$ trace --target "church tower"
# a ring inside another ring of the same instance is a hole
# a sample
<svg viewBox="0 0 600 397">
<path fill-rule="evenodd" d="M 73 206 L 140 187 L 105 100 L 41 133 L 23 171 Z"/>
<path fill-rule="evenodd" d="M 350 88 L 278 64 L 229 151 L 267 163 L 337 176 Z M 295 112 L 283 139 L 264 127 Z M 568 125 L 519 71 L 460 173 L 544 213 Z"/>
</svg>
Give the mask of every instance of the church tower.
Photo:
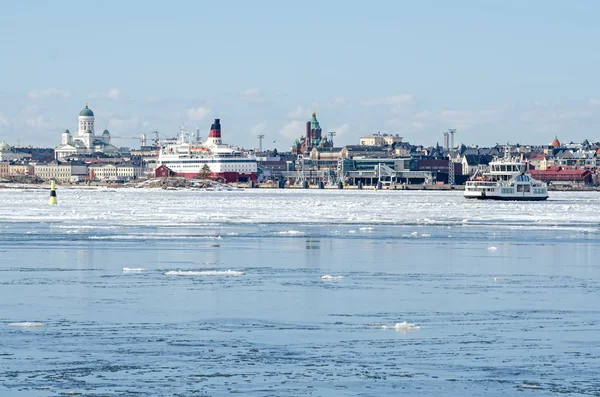
<svg viewBox="0 0 600 397">
<path fill-rule="evenodd" d="M 67 128 L 62 134 L 62 145 L 68 145 L 72 144 L 72 136 L 69 130 Z"/>
<path fill-rule="evenodd" d="M 94 113 L 88 107 L 87 101 L 85 108 L 80 111 L 79 116 L 79 122 L 78 135 L 83 136 L 88 130 L 93 133 L 95 132 L 94 123 Z"/>
</svg>

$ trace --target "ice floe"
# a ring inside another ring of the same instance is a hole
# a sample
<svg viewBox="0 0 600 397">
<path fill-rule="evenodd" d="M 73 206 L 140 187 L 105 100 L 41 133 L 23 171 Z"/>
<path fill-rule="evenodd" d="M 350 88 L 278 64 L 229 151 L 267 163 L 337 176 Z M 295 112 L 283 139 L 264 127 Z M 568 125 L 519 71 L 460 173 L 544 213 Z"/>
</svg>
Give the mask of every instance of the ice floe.
<svg viewBox="0 0 600 397">
<path fill-rule="evenodd" d="M 328 275 L 324 275 L 320 278 L 323 280 L 340 280 L 344 279 L 344 276 L 338 276 Z"/>
<path fill-rule="evenodd" d="M 125 273 L 135 273 L 144 272 L 147 270 L 144 268 L 128 268 L 126 267 L 121 270 Z"/>
<path fill-rule="evenodd" d="M 397 323 L 393 326 L 382 325 L 382 329 L 391 329 L 399 331 L 408 331 L 419 330 L 422 328 L 421 327 L 411 323 L 404 321 L 405 322 Z"/>
<path fill-rule="evenodd" d="M 294 230 L 291 230 L 287 231 L 282 231 L 275 234 L 284 235 L 304 235 L 305 233 L 300 231 Z"/>
<path fill-rule="evenodd" d="M 225 271 L 209 270 L 211 271 L 168 271 L 163 274 L 170 276 L 241 276 L 245 274 L 240 271 L 227 270 Z"/>
<path fill-rule="evenodd" d="M 38 322 L 18 322 L 14 323 L 9 323 L 8 326 L 11 327 L 31 328 L 37 328 L 44 327 L 47 325 L 46 324 Z"/>
</svg>

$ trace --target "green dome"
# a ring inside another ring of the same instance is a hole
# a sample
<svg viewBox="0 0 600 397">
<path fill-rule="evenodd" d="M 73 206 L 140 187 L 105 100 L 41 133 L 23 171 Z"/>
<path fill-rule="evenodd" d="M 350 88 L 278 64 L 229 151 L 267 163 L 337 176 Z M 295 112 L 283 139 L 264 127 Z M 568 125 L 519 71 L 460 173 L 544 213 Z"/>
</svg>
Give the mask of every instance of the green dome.
<svg viewBox="0 0 600 397">
<path fill-rule="evenodd" d="M 89 128 L 86 132 L 88 134 L 92 134 L 92 132 Z"/>
<path fill-rule="evenodd" d="M 64 129 L 66 130 L 62 133 L 70 134 L 70 131 L 68 129 Z"/>
<path fill-rule="evenodd" d="M 109 135 L 110 134 L 108 130 L 106 128 L 103 132 L 103 135 Z"/>
<path fill-rule="evenodd" d="M 86 107 L 80 111 L 79 116 L 83 116 L 94 117 L 94 113 L 88 107 L 86 103 Z"/>
</svg>

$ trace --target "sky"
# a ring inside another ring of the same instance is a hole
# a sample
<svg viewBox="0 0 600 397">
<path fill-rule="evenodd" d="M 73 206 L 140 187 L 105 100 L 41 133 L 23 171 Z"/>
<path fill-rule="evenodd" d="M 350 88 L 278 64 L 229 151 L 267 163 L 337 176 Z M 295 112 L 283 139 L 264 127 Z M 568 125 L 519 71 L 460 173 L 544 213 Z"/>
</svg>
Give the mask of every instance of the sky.
<svg viewBox="0 0 600 397">
<path fill-rule="evenodd" d="M 117 146 L 139 146 L 139 136 L 158 131 L 161 137 L 174 137 L 182 124 L 207 136 L 213 118 L 221 118 L 224 142 L 247 148 L 258 147 L 257 134 L 265 134 L 264 147 L 288 151 L 295 138 L 303 135 L 305 123 L 314 109 L 324 132 L 336 131 L 335 146 L 358 144 L 359 136 L 376 132 L 398 134 L 412 144 L 434 145 L 443 142 L 443 132 L 455 127 L 457 144 L 487 146 L 499 143 L 548 144 L 557 136 L 562 142 L 600 141 L 600 28 L 596 21 L 600 11 L 599 1 L 509 0 L 468 0 L 278 1 L 274 0 L 166 1 L 25 1 L 3 0 L 0 16 L 0 138 L 12 145 L 56 146 L 64 129 L 77 130 L 77 116 L 87 100 L 96 117 L 96 133 L 108 127 Z"/>
</svg>

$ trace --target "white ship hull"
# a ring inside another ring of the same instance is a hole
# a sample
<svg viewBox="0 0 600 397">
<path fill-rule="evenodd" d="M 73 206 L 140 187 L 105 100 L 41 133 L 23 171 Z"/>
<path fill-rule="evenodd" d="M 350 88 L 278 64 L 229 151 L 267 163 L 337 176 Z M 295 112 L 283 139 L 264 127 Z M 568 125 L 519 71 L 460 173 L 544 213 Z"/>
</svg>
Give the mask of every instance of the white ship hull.
<svg viewBox="0 0 600 397">
<path fill-rule="evenodd" d="M 256 181 L 257 165 L 256 159 L 251 157 L 246 157 L 231 159 L 225 159 L 213 157 L 192 157 L 172 156 L 167 155 L 159 156 L 157 163 L 158 166 L 164 165 L 176 174 L 176 176 L 181 176 L 189 178 L 193 178 L 205 173 L 205 165 L 207 165 L 210 172 L 207 176 L 214 179 L 220 179 L 227 182 L 252 181 Z"/>
<path fill-rule="evenodd" d="M 177 176 L 192 178 L 201 176 L 220 180 L 224 182 L 239 182 L 256 181 L 258 166 L 255 156 L 222 143 L 221 136 L 221 127 L 219 118 L 214 120 L 206 143 L 200 140 L 198 130 L 196 135 L 190 135 L 183 126 L 180 131 L 179 138 L 175 141 L 166 142 L 160 147 L 157 162 L 157 167 L 164 166 Z"/>
<path fill-rule="evenodd" d="M 548 198 L 547 192 L 545 188 L 530 188 L 529 191 L 525 191 L 525 186 L 517 193 L 517 187 L 504 187 L 500 185 L 488 186 L 484 186 L 470 185 L 468 181 L 465 188 L 464 197 L 468 199 L 493 200 L 522 201 L 542 201 Z"/>
<path fill-rule="evenodd" d="M 505 147 L 505 157 L 489 163 L 490 170 L 480 175 L 474 175 L 474 179 L 467 181 L 465 186 L 464 197 L 470 199 L 494 200 L 542 201 L 548 199 L 547 185 L 540 181 L 533 179 L 530 174 L 526 173 L 526 164 L 517 159 L 511 159 L 509 151 L 509 147 Z"/>
</svg>

